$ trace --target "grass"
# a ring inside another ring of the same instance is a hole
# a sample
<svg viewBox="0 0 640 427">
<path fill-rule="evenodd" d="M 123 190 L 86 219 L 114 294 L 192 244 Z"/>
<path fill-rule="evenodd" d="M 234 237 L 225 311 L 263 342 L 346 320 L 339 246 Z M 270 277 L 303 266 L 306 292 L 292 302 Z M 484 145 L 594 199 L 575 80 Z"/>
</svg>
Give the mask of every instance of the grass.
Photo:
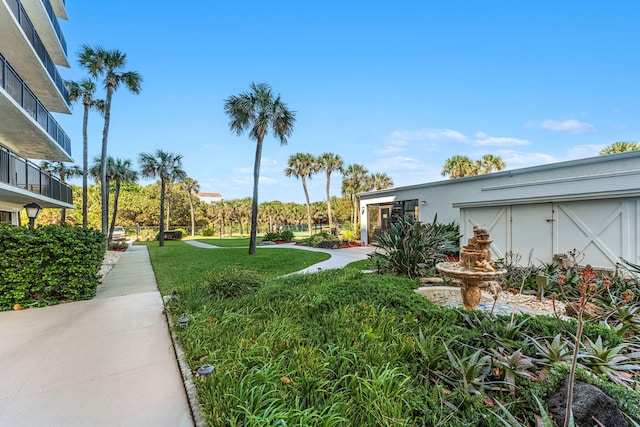
<svg viewBox="0 0 640 427">
<path fill-rule="evenodd" d="M 201 282 L 206 273 L 214 268 L 227 267 L 247 267 L 248 265 L 265 280 L 301 270 L 311 265 L 328 259 L 330 255 L 323 253 L 286 248 L 257 248 L 257 254 L 249 257 L 247 248 L 202 249 L 178 241 L 165 241 L 165 246 L 161 249 L 156 242 L 144 242 L 149 250 L 161 294 L 171 293 L 175 288 Z"/>
<path fill-rule="evenodd" d="M 199 237 L 194 240 L 204 243 L 209 244 L 216 246 L 223 247 L 248 247 L 250 242 L 250 238 L 228 238 L 206 237 Z"/>
<path fill-rule="evenodd" d="M 325 255 L 294 249 L 258 249 L 258 255 L 249 258 L 245 249 L 200 249 L 178 242 L 167 242 L 165 248 L 149 245 L 152 262 L 161 291 L 166 294 L 176 289 L 181 297 L 168 305 L 172 316 L 188 315 L 191 321 L 178 335 L 192 370 L 206 363 L 216 366 L 211 379 L 195 381 L 206 420 L 213 426 L 268 425 L 340 426 L 504 426 L 494 413 L 498 403 L 506 407 L 525 425 L 536 425 L 534 415 L 539 412 L 535 398 L 546 396 L 566 375 L 566 368 L 536 368 L 535 375 L 545 381 L 534 381 L 527 377 L 515 376 L 516 391 L 512 394 L 501 379 L 486 371 L 485 358 L 476 357 L 476 351 L 502 351 L 506 356 L 517 350 L 527 359 L 536 356 L 536 349 L 526 336 L 553 336 L 562 330 L 556 320 L 545 316 L 529 319 L 517 315 L 514 323 L 508 318 L 495 318 L 481 312 L 468 312 L 438 307 L 413 292 L 416 281 L 387 275 L 365 274 L 354 268 L 326 271 L 310 275 L 277 276 L 300 269 L 312 262 L 311 255 Z M 238 298 L 215 297 L 197 279 L 214 265 L 239 267 L 259 272 L 266 281 L 257 291 Z M 615 399 L 627 408 L 637 408 L 640 401 L 638 392 L 622 392 L 613 384 L 607 384 Z M 586 335 L 609 337 L 603 328 L 589 327 Z M 363 261 L 353 264 L 360 269 Z M 566 326 L 575 330 L 575 323 Z"/>
</svg>

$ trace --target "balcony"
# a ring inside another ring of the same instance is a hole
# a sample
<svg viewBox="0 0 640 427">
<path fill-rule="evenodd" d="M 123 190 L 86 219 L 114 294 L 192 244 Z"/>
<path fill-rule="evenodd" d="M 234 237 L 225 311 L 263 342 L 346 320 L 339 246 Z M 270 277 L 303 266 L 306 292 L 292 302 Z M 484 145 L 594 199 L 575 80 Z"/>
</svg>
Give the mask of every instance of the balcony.
<svg viewBox="0 0 640 427">
<path fill-rule="evenodd" d="M 57 17 L 54 11 L 54 9 L 50 0 L 20 0 L 21 5 L 23 6 L 30 20 L 40 37 L 47 51 L 52 58 L 55 64 L 68 67 L 69 65 L 67 56 L 68 54 L 66 41 L 63 34 Z"/>
<path fill-rule="evenodd" d="M 68 92 L 53 60 L 50 56 L 46 48 L 23 6 L 18 0 L 5 0 L 0 3 L 0 52 L 6 58 L 29 84 L 33 91 L 50 111 L 65 113 L 70 113 Z M 43 8 L 42 15 L 47 18 Z M 49 22 L 47 27 L 52 28 Z"/>
<path fill-rule="evenodd" d="M 57 122 L 5 58 L 0 53 L 0 139 L 14 151 L 25 157 L 47 160 L 66 162 L 71 161 L 71 144 L 70 139 Z"/>
<path fill-rule="evenodd" d="M 11 152 L 0 146 L 0 200 L 20 206 L 33 201 L 34 197 L 42 207 L 71 207 L 73 203 L 73 196 L 71 187 L 27 160 L 16 156 Z"/>
</svg>

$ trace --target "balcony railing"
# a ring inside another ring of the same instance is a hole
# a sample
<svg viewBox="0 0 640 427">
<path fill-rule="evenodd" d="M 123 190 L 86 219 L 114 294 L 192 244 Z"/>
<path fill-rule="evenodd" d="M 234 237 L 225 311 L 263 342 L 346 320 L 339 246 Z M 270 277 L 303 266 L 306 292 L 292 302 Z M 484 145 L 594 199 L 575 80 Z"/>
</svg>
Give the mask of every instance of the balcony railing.
<svg viewBox="0 0 640 427">
<path fill-rule="evenodd" d="M 59 22 L 54 12 L 53 7 L 50 2 L 50 0 L 41 0 L 49 17 L 57 36 L 60 43 L 66 56 L 67 54 L 67 47 L 66 40 L 61 30 Z"/>
<path fill-rule="evenodd" d="M 47 70 L 53 81 L 67 103 L 69 105 L 69 94 L 62 78 L 57 70 L 55 65 L 42 42 L 22 5 L 19 0 L 6 0 L 14 16 L 20 25 L 24 33 L 39 57 Z"/>
<path fill-rule="evenodd" d="M 4 148 L 0 147 L 0 182 L 4 183 L 69 204 L 73 204 L 73 196 L 71 187 L 44 171 L 36 165 L 27 160 L 16 156 Z"/>
<path fill-rule="evenodd" d="M 14 100 L 32 117 L 36 120 L 67 154 L 71 155 L 71 143 L 70 139 L 57 122 L 47 110 L 39 99 L 33 93 L 22 79 L 4 57 L 0 53 L 0 87 L 7 91 Z"/>
</svg>

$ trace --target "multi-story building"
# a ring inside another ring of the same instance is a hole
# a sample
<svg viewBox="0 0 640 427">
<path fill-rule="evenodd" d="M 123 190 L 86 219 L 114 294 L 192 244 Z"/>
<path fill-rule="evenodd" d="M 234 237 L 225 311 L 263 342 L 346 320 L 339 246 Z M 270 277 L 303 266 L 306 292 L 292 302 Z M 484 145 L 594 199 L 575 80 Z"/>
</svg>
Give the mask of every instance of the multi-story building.
<svg viewBox="0 0 640 427">
<path fill-rule="evenodd" d="M 38 167 L 38 160 L 72 162 L 70 139 L 54 118 L 52 113 L 70 114 L 68 92 L 56 66 L 69 66 L 66 42 L 60 28 L 58 19 L 67 19 L 64 0 L 0 0 L 0 221 L 18 224 L 20 212 L 26 204 L 35 203 L 44 208 L 73 208 L 71 188 Z"/>
</svg>

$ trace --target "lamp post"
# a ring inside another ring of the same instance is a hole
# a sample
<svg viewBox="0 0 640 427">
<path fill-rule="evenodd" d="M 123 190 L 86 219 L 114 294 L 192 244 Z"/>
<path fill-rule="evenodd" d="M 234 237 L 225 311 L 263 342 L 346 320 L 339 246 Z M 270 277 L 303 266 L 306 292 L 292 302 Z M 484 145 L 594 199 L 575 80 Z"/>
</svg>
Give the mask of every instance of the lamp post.
<svg viewBox="0 0 640 427">
<path fill-rule="evenodd" d="M 35 220 L 39 214 L 41 208 L 37 203 L 33 202 L 23 206 L 26 210 L 27 215 L 29 219 L 29 224 L 30 228 L 34 228 L 35 224 Z"/>
<path fill-rule="evenodd" d="M 318 217 L 320 228 L 320 232 L 322 232 L 322 225 L 324 217 L 323 214 L 319 214 Z"/>
</svg>

